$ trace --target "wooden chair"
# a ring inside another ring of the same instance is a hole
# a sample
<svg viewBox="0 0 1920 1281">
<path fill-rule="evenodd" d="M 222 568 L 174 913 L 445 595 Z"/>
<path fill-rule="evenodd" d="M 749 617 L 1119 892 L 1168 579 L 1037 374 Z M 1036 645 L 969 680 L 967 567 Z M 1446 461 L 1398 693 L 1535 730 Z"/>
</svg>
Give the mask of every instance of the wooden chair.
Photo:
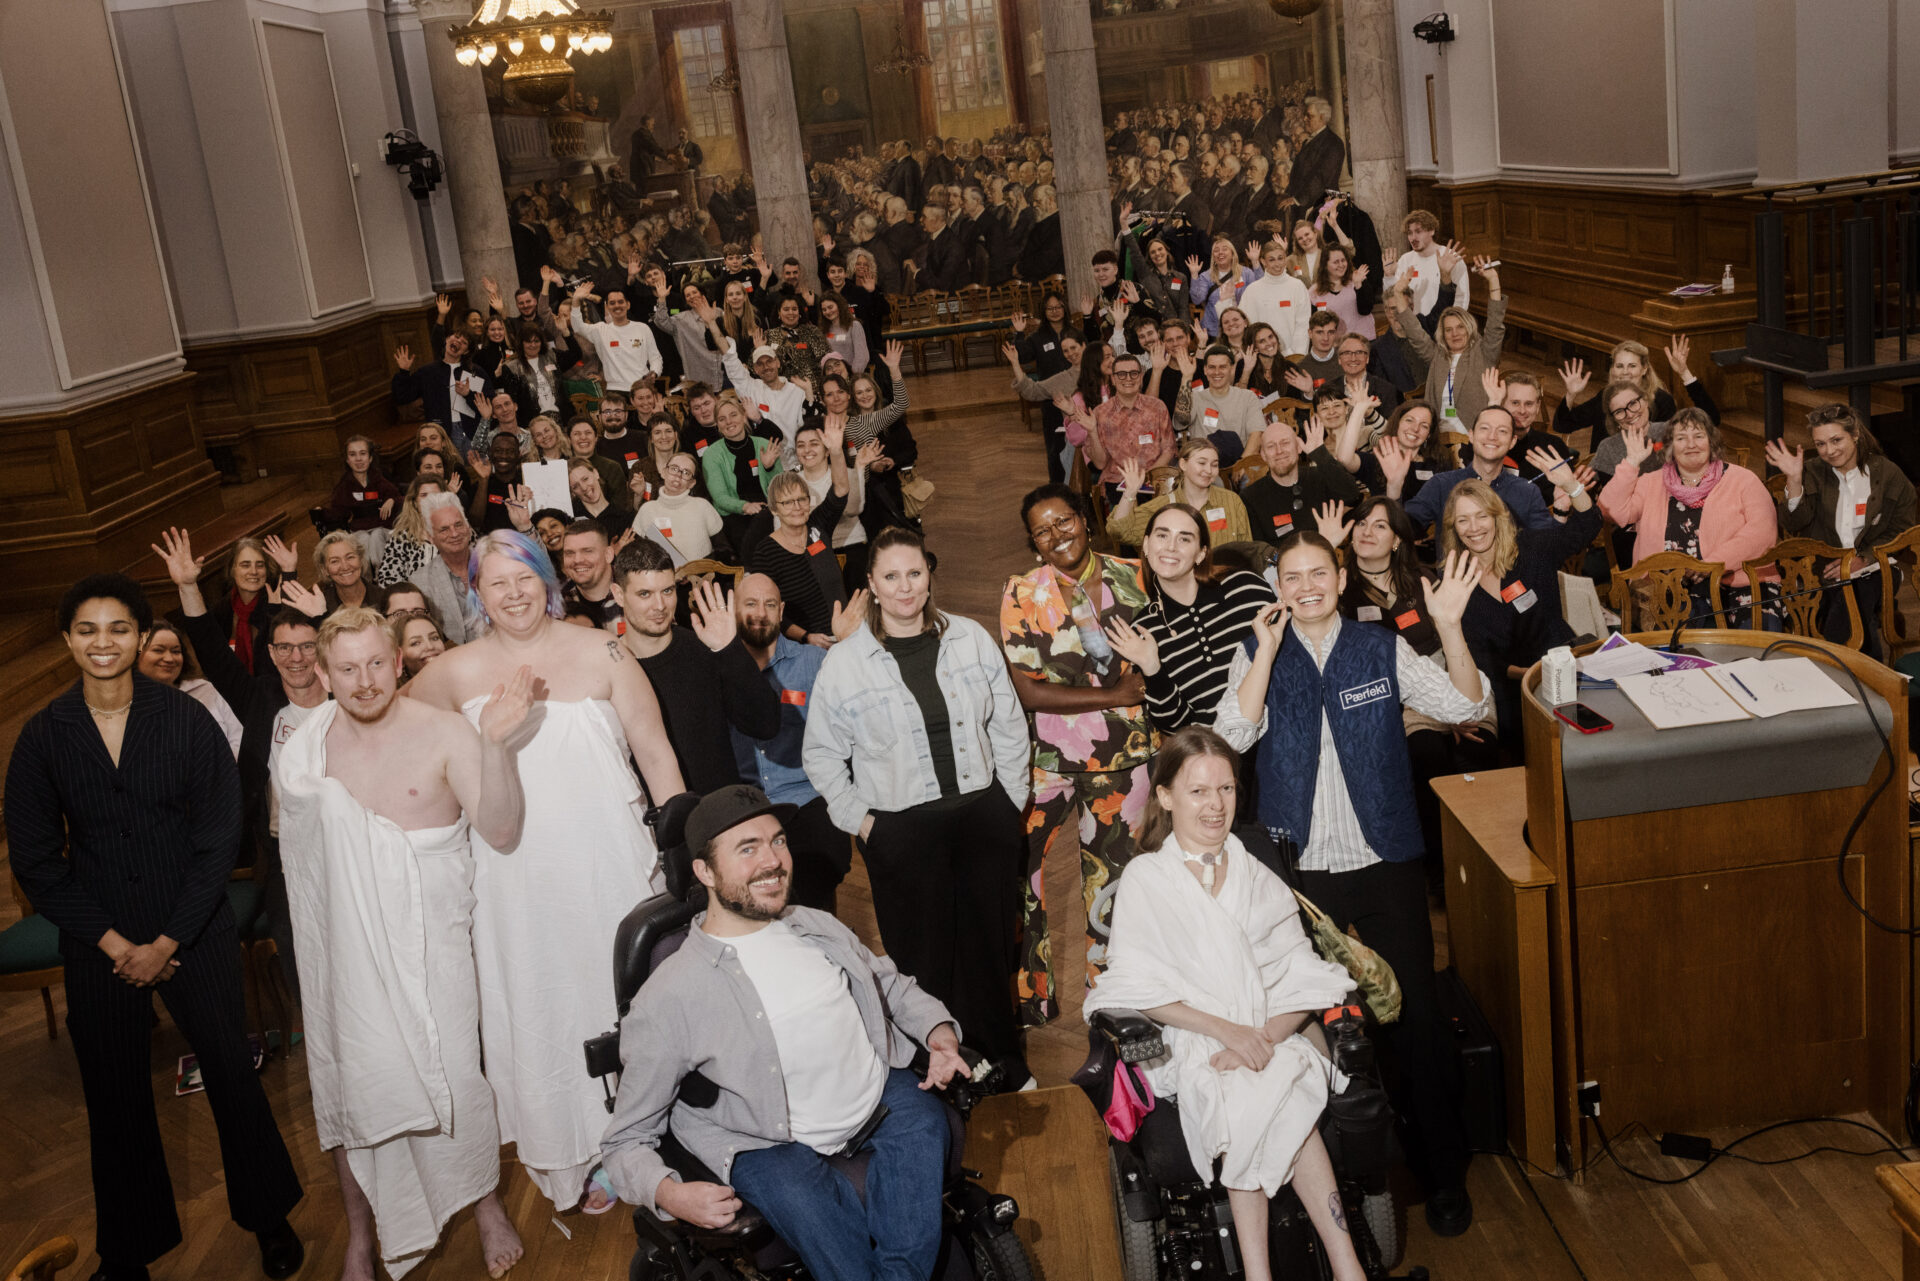
<svg viewBox="0 0 1920 1281">
<path fill-rule="evenodd" d="M 1710 605 L 1717 610 L 1722 607 L 1721 583 L 1727 569 L 1723 563 L 1699 560 L 1679 552 L 1660 552 L 1641 560 L 1628 569 L 1612 569 L 1610 594 L 1614 610 L 1621 616 L 1623 631 L 1668 631 L 1691 617 L 1694 610 L 1687 580 L 1704 576 L 1708 581 Z"/>
<path fill-rule="evenodd" d="M 1881 607 L 1879 623 L 1884 654 L 1882 661 L 1899 671 L 1898 662 L 1906 651 L 1920 649 L 1920 640 L 1909 639 L 1904 634 L 1904 619 L 1898 609 L 1898 586 L 1894 577 L 1896 571 L 1904 565 L 1908 582 L 1915 582 L 1920 572 L 1920 526 L 1914 526 L 1873 550 L 1880 572 Z"/>
<path fill-rule="evenodd" d="M 1826 562 L 1849 556 L 1849 551 L 1810 539 L 1796 538 L 1779 541 L 1762 556 L 1743 563 L 1750 582 L 1759 583 L 1759 570 L 1777 566 L 1782 599 L 1781 606 L 1789 633 L 1816 638 L 1822 635 L 1818 620 L 1825 594 L 1816 590 L 1823 585 L 1822 567 Z M 1849 636 L 1843 643 L 1850 649 L 1861 650 L 1865 634 L 1851 582 L 1843 592 L 1849 619 Z M 1754 591 L 1752 625 L 1755 630 L 1762 629 L 1762 592 Z"/>
<path fill-rule="evenodd" d="M 676 581 L 684 582 L 689 579 L 705 575 L 726 575 L 736 587 L 745 573 L 744 566 L 728 565 L 720 561 L 709 559 L 701 559 L 688 562 L 675 570 Z"/>
<path fill-rule="evenodd" d="M 263 1055 L 269 1055 L 267 1001 L 270 997 L 283 1035 L 281 1051 L 290 1050 L 292 1020 L 290 996 L 279 968 L 279 953 L 267 925 L 264 883 L 257 878 L 255 866 L 235 867 L 227 883 L 227 896 L 239 936 L 243 976 Z"/>
<path fill-rule="evenodd" d="M 22 918 L 0 933 L 0 991 L 39 991 L 42 996 L 49 1040 L 56 1040 L 58 1027 L 51 995 L 51 987 L 64 985 L 64 964 L 58 950 L 59 929 L 48 920 L 35 912 L 19 881 L 10 874 L 12 894 Z"/>
<path fill-rule="evenodd" d="M 590 393 L 573 393 L 569 398 L 573 408 L 574 417 L 590 416 L 598 406 L 601 396 Z"/>
<path fill-rule="evenodd" d="M 1179 467 L 1175 465 L 1165 465 L 1152 468 L 1147 474 L 1146 481 L 1154 489 L 1155 497 L 1171 492 L 1172 487 L 1177 484 L 1181 474 Z"/>
<path fill-rule="evenodd" d="M 1777 503 L 1784 499 L 1788 478 L 1783 472 L 1765 478 L 1765 485 Z"/>
<path fill-rule="evenodd" d="M 75 1262 L 79 1253 L 78 1243 L 71 1237 L 60 1235 L 34 1248 L 14 1265 L 7 1275 L 6 1281 L 53 1281 L 56 1273 Z"/>
<path fill-rule="evenodd" d="M 1564 572 L 1577 576 L 1584 576 L 1586 572 L 1585 565 L 1589 554 L 1595 550 L 1601 551 L 1605 556 L 1610 574 L 1618 570 L 1617 558 L 1612 540 L 1619 529 L 1610 522 L 1604 520 L 1595 538 L 1588 546 L 1570 555 L 1561 567 Z"/>
<path fill-rule="evenodd" d="M 1267 475 L 1269 469 L 1267 463 L 1256 454 L 1244 456 L 1223 470 L 1222 474 L 1228 486 L 1238 492 L 1244 491 L 1247 486 Z"/>
</svg>

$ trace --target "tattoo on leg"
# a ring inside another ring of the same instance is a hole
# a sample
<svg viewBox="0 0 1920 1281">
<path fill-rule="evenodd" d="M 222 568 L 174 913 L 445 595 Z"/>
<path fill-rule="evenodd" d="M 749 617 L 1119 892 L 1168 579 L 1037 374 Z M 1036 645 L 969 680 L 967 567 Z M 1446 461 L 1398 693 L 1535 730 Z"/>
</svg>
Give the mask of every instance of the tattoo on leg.
<svg viewBox="0 0 1920 1281">
<path fill-rule="evenodd" d="M 1343 1205 L 1338 1192 L 1329 1193 L 1329 1209 L 1335 1226 L 1344 1233 L 1348 1231 Z"/>
</svg>

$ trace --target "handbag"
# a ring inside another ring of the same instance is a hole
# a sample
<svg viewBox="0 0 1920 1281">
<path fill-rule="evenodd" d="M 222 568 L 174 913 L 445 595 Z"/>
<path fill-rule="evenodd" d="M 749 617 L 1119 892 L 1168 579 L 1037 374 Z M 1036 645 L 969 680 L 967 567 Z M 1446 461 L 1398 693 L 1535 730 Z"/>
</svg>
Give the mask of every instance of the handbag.
<svg viewBox="0 0 1920 1281">
<path fill-rule="evenodd" d="M 935 492 L 935 486 L 931 481 L 910 473 L 908 477 L 902 480 L 900 487 L 905 515 L 911 519 L 918 519 Z"/>
<path fill-rule="evenodd" d="M 1122 1060 L 1111 1041 L 1096 1031 L 1089 1031 L 1090 1053 L 1088 1060 L 1071 1076 L 1071 1082 L 1085 1091 L 1098 1108 L 1110 1133 L 1122 1143 L 1131 1140 L 1147 1114 L 1153 1110 L 1154 1098 L 1151 1086 L 1141 1069 Z"/>
<path fill-rule="evenodd" d="M 1295 889 L 1294 894 L 1311 925 L 1313 937 L 1323 957 L 1345 968 L 1358 986 L 1377 1022 L 1388 1023 L 1396 1021 L 1401 1013 L 1402 992 L 1391 966 L 1372 949 L 1339 929 L 1325 913 Z"/>
</svg>

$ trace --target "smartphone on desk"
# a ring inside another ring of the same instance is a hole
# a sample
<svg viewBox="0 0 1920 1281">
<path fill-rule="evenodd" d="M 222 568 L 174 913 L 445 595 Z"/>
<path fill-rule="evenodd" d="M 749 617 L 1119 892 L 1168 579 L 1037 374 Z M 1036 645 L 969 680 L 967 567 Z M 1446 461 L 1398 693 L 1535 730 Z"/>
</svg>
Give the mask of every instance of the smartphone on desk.
<svg viewBox="0 0 1920 1281">
<path fill-rule="evenodd" d="M 1592 734 L 1613 728 L 1613 723 L 1582 703 L 1575 703 L 1557 707 L 1553 710 L 1556 717 L 1583 734 Z"/>
</svg>

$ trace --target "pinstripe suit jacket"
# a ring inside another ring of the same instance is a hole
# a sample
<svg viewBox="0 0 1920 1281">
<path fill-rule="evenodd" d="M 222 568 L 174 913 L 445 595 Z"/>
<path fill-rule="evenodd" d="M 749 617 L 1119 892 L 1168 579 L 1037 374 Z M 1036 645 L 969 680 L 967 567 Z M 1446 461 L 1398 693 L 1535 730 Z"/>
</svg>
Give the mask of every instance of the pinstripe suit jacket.
<svg viewBox="0 0 1920 1281">
<path fill-rule="evenodd" d="M 79 681 L 29 720 L 17 741 L 7 772 L 5 820 L 13 869 L 37 910 L 60 928 L 63 956 L 94 947 L 110 927 L 137 944 L 165 934 L 187 949 L 213 921 L 233 923 L 224 888 L 235 861 L 242 820 L 238 771 L 223 733 L 206 708 L 189 696 L 137 674 L 119 765 L 115 766 L 84 702 Z"/>
</svg>

